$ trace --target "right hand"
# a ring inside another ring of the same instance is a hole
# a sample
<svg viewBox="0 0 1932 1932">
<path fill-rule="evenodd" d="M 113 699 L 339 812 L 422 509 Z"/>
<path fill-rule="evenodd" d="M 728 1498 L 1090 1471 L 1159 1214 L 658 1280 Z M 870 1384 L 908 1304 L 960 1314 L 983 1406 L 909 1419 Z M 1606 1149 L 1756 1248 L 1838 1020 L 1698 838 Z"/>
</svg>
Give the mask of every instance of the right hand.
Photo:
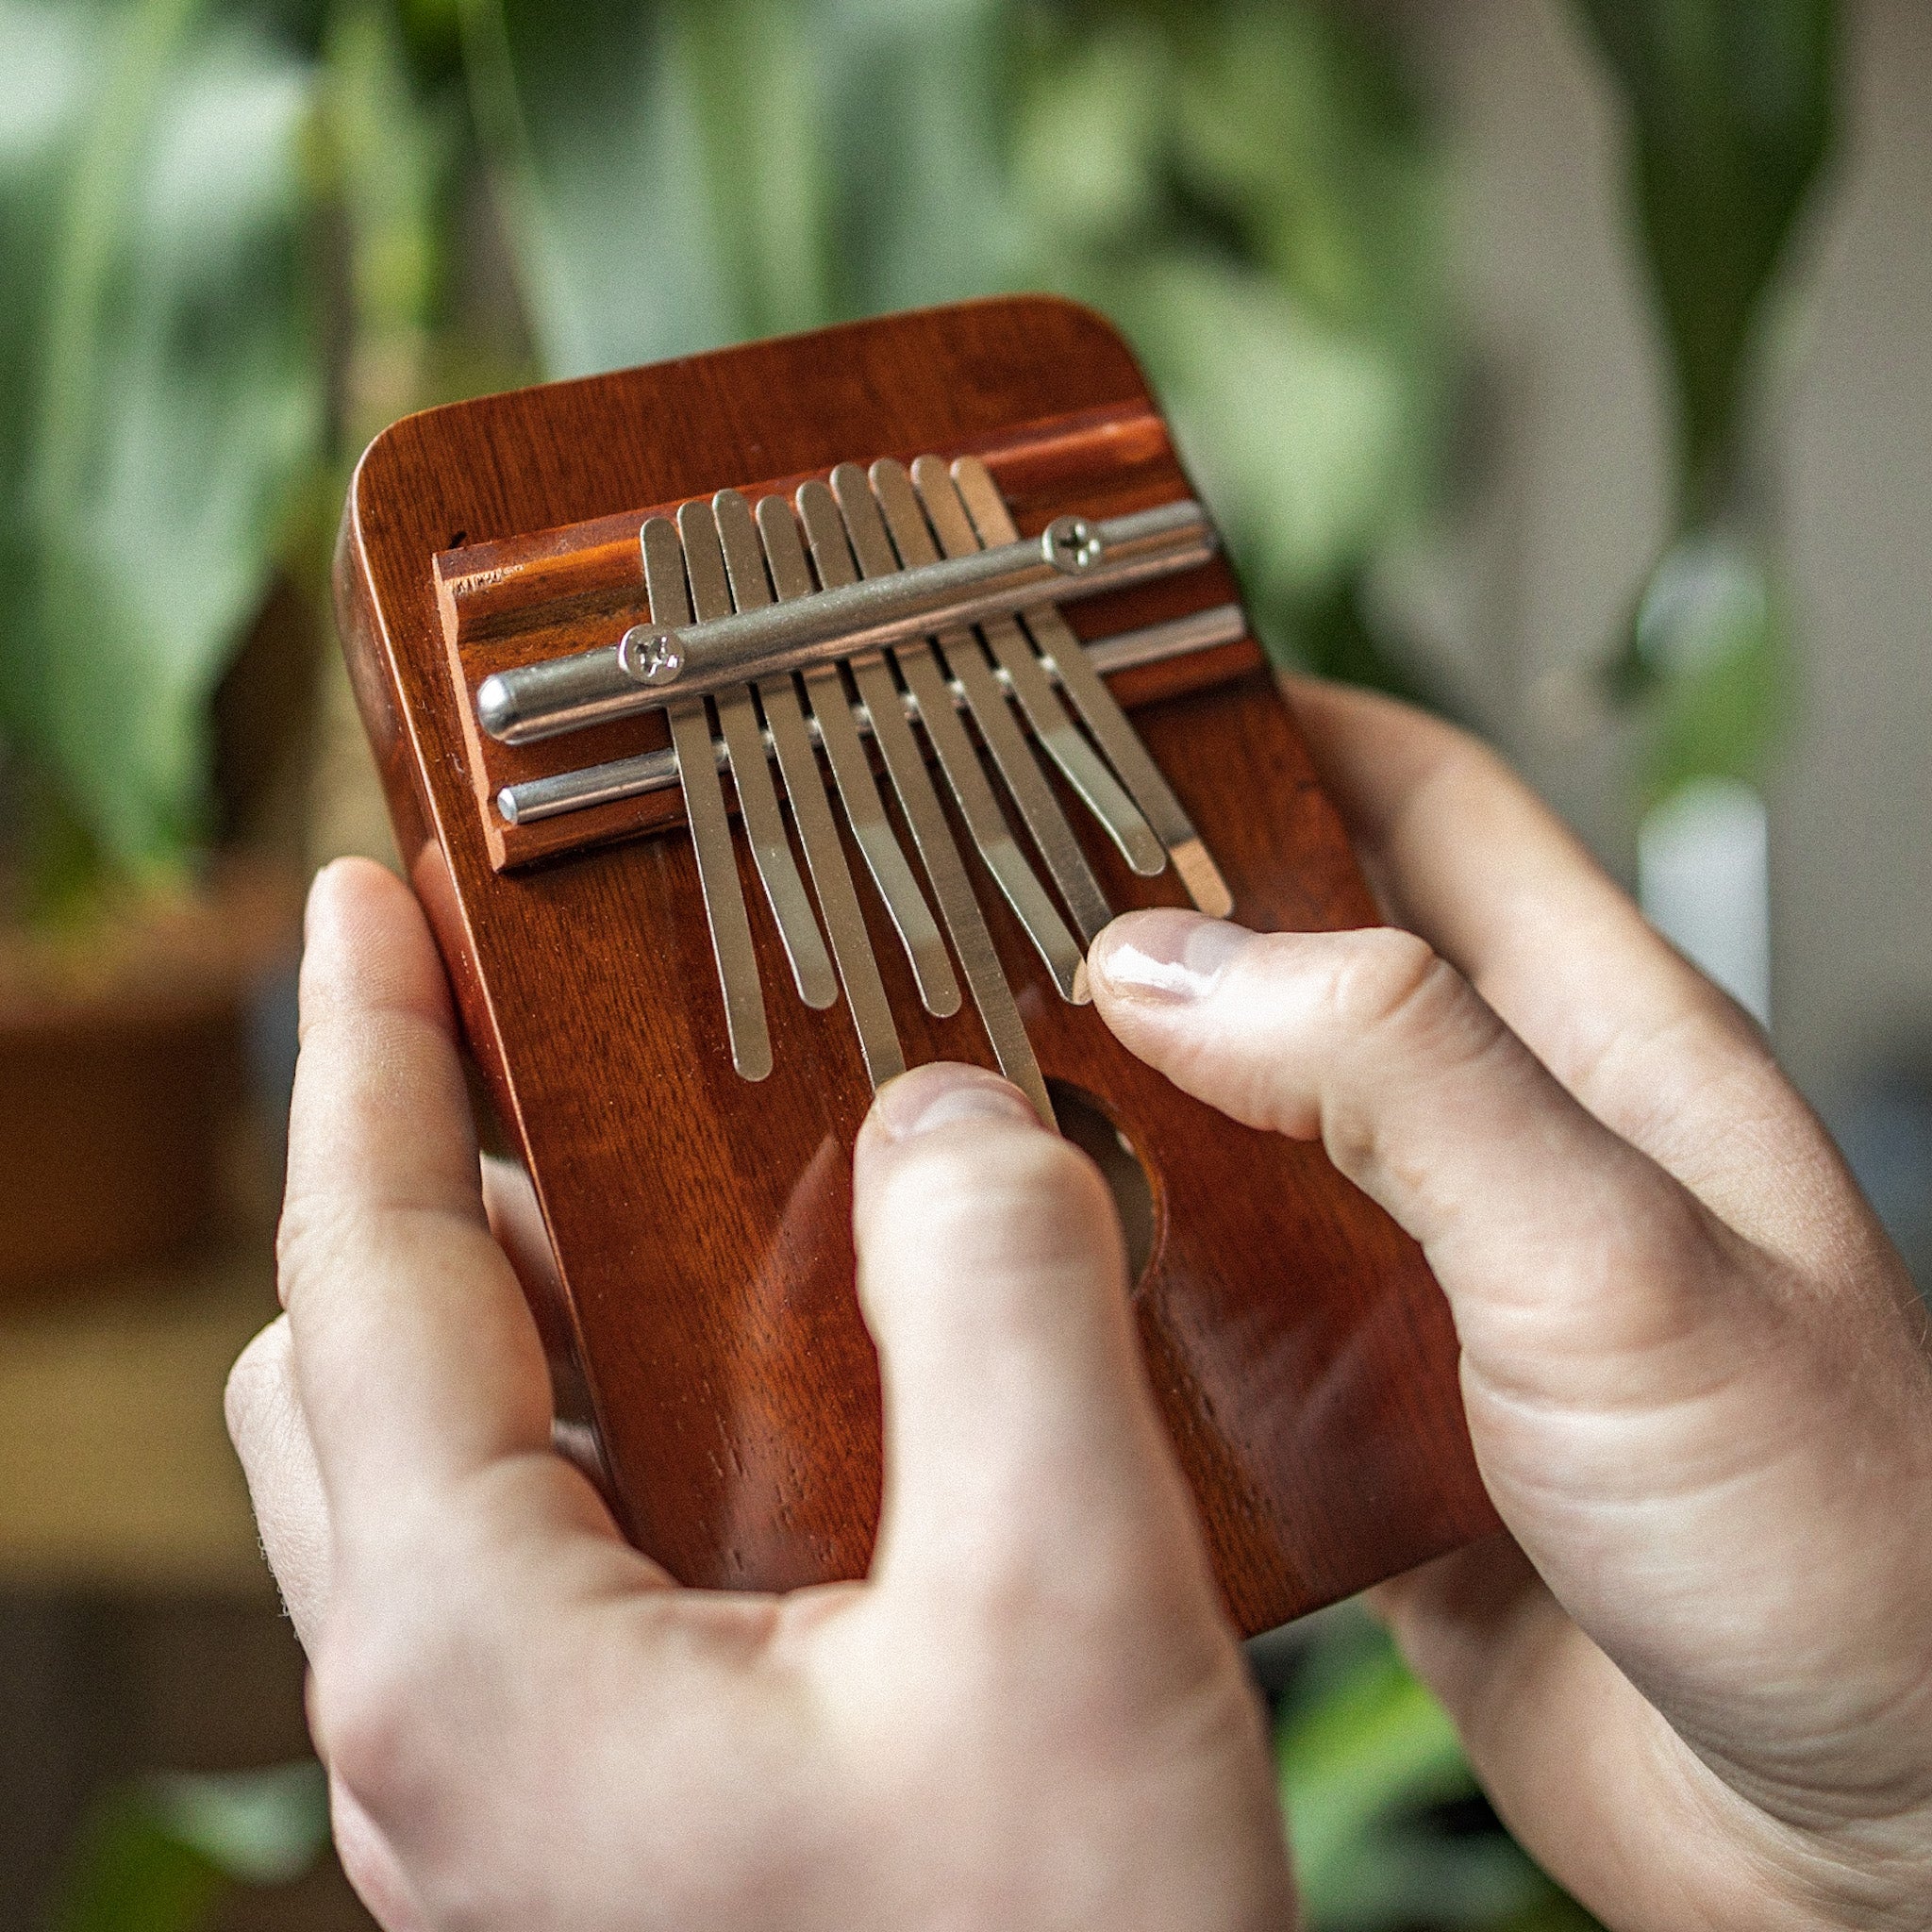
<svg viewBox="0 0 1932 1932">
<path fill-rule="evenodd" d="M 1383 699 L 1300 682 L 1290 692 L 1312 754 L 1394 919 L 1411 930 L 1257 935 L 1183 912 L 1132 913 L 1103 934 L 1091 958 L 1096 1005 L 1122 1041 L 1189 1091 L 1248 1123 L 1312 1140 L 1424 1244 L 1455 1316 L 1468 1423 L 1488 1490 L 1512 1534 L 1384 1587 L 1380 1599 L 1408 1657 L 1450 1708 L 1495 1806 L 1532 1852 L 1608 1925 L 1628 1928 L 1932 1927 L 1932 1378 L 1924 1306 L 1822 1127 L 1782 1075 L 1756 1025 L 1657 937 L 1549 813 L 1473 741 Z"/>
</svg>

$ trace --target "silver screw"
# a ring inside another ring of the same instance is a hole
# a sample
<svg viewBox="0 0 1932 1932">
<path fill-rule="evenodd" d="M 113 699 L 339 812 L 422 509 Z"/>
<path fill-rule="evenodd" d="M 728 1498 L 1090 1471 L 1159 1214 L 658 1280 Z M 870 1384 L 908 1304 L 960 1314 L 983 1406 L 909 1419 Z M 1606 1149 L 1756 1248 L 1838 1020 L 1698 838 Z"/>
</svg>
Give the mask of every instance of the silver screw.
<svg viewBox="0 0 1932 1932">
<path fill-rule="evenodd" d="M 675 633 L 641 625 L 629 627 L 618 643 L 619 667 L 635 682 L 653 687 L 662 686 L 677 680 L 685 664 Z"/>
<path fill-rule="evenodd" d="M 1089 569 L 1100 560 L 1105 547 L 1097 532 L 1083 517 L 1062 516 L 1054 520 L 1041 534 L 1041 543 L 1047 560 L 1063 572 L 1073 575 Z"/>
</svg>

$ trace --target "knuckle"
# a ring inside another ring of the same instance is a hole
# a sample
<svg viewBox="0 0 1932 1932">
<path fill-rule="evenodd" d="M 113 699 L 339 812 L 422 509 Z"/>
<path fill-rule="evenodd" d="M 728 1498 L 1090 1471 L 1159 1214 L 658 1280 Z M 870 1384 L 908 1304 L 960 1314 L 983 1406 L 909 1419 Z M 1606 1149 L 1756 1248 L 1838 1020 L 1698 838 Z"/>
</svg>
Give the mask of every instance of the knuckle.
<svg viewBox="0 0 1932 1932">
<path fill-rule="evenodd" d="M 336 1775 L 367 1806 L 382 1790 L 408 1752 L 413 1726 L 410 1716 L 419 1704 L 417 1675 L 413 1665 L 377 1623 L 339 1615 L 332 1618 L 313 1658 L 309 1711 L 319 1748 Z"/>
<path fill-rule="evenodd" d="M 1420 1030 L 1433 1032 L 1461 1006 L 1467 988 L 1460 976 L 1422 938 L 1395 928 L 1377 928 L 1357 935 L 1337 968 L 1329 992 L 1336 1018 L 1345 1033 L 1353 1037 Z"/>
<path fill-rule="evenodd" d="M 1089 1600 L 1092 1593 L 1045 1555 L 1031 1548 L 1000 1545 L 980 1558 L 975 1568 L 960 1579 L 945 1616 L 961 1633 L 955 1653 L 965 1657 L 1000 1658 L 1018 1646 L 1047 1641 L 1055 1645 L 1091 1641 L 1098 1651 L 1101 1619 Z M 982 1701 L 974 1686 L 971 1702 Z"/>
<path fill-rule="evenodd" d="M 1004 1483 L 968 1491 L 955 1501 L 943 1543 L 942 1587 L 923 1611 L 930 1625 L 946 1631 L 938 1641 L 951 1657 L 1008 1656 L 1017 1651 L 1123 1655 L 1148 1626 L 1148 1555 L 1126 1550 L 1124 1538 L 1109 1538 L 1103 1548 L 1085 1533 L 1070 1549 L 1062 1512 L 1051 1512 L 1033 1524 L 1017 1518 L 1013 1485 Z"/>
<path fill-rule="evenodd" d="M 935 1615 L 950 1626 L 948 1645 L 966 1702 L 984 1710 L 990 1707 L 983 1671 L 1009 1684 L 1006 1696 L 991 1701 L 1012 1703 L 1010 1672 L 1043 1670 L 1053 1680 L 1058 1729 L 1063 1737 L 1141 1720 L 1149 1705 L 1234 1661 L 1239 1678 L 1239 1655 L 1222 1617 L 1204 1558 L 1184 1543 L 1172 1556 L 1125 1545 L 1070 1560 L 1064 1542 L 1057 1538 L 999 1539 L 956 1581 L 946 1607 Z M 1095 1671 L 1095 1657 L 1114 1659 L 1112 1668 Z"/>
<path fill-rule="evenodd" d="M 1414 934 L 1391 928 L 1355 935 L 1329 986 L 1333 1019 L 1357 1075 L 1337 1084 L 1324 1108 L 1322 1135 L 1332 1158 L 1342 1171 L 1359 1179 L 1382 1165 L 1386 1091 L 1390 1076 L 1440 1082 L 1481 1062 L 1507 1040 L 1507 1030 L 1460 973 Z"/>
<path fill-rule="evenodd" d="M 275 1252 L 278 1286 L 283 1303 L 286 1307 L 294 1285 L 333 1262 L 341 1219 L 325 1197 L 291 1184 L 285 1197 L 275 1234 Z"/>
<path fill-rule="evenodd" d="M 1161 1574 L 1158 1554 L 1129 1536 L 1090 1532 L 1077 1553 L 1071 1555 L 1060 1539 L 1046 1533 L 1017 1533 L 1009 1523 L 989 1524 L 974 1569 L 962 1584 L 967 1602 L 989 1634 L 1051 1631 L 1058 1638 L 1095 1642 L 1101 1654 L 1117 1653 L 1129 1632 L 1153 1626 Z"/>
<path fill-rule="evenodd" d="M 310 1713 L 318 1749 L 329 1767 L 377 1821 L 419 1807 L 426 1790 L 444 1799 L 459 1767 L 439 1759 L 436 1713 L 446 1707 L 447 1673 L 441 1667 L 438 1645 L 423 1640 L 412 1618 L 391 1598 L 376 1611 L 348 1604 L 335 1607 L 312 1660 Z"/>
<path fill-rule="evenodd" d="M 887 1211 L 895 1223 L 902 1219 L 920 1228 L 920 1244 L 929 1252 L 993 1260 L 1017 1253 L 1033 1257 L 1090 1247 L 1112 1227 L 1111 1197 L 1090 1158 L 1059 1137 L 1031 1130 L 948 1143 L 944 1135 L 908 1149 L 891 1175 Z"/>
</svg>

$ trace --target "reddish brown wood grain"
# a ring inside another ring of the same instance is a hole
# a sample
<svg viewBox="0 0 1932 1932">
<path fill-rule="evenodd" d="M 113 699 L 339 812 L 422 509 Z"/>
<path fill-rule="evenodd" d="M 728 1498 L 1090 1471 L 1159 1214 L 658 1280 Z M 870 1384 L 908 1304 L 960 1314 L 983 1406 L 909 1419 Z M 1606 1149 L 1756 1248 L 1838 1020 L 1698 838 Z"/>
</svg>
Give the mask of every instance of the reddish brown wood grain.
<svg viewBox="0 0 1932 1932">
<path fill-rule="evenodd" d="M 1021 424 L 1063 423 L 1003 477 L 1027 527 L 1040 526 L 1072 466 L 1112 475 L 1122 496 L 1182 478 L 1133 359 L 1099 318 L 1065 303 L 1027 297 L 909 315 L 433 411 L 395 425 L 363 457 L 345 514 L 337 577 L 344 644 L 411 874 L 445 953 L 467 1033 L 538 1192 L 558 1261 L 563 1296 L 538 1314 L 597 1425 L 611 1497 L 628 1535 L 687 1583 L 777 1589 L 864 1571 L 881 1487 L 877 1374 L 853 1293 L 848 1151 L 870 1097 L 844 1007 L 815 1014 L 798 1004 L 745 854 L 741 853 L 777 1066 L 755 1088 L 731 1070 L 690 841 L 680 825 L 510 872 L 495 872 L 439 605 L 437 557 L 882 453 L 993 449 Z M 1093 1012 L 1065 1006 L 996 894 L 980 894 L 1046 1074 L 1094 1095 L 1142 1157 L 1157 1193 L 1157 1247 L 1135 1298 L 1150 1372 L 1200 1508 L 1229 1609 L 1249 1631 L 1275 1624 L 1493 1528 L 1461 1422 L 1449 1319 L 1419 1251 L 1314 1150 L 1252 1132 L 1188 1099 L 1120 1050 Z M 1149 683 L 1136 720 L 1229 876 L 1241 919 L 1258 927 L 1340 927 L 1373 920 L 1370 898 L 1270 679 L 1249 655 L 1240 675 L 1203 691 Z M 880 908 L 861 891 L 909 1058 L 991 1059 L 972 1008 L 945 1023 L 923 1014 Z M 1172 876 L 1141 881 L 1087 840 L 1115 906 L 1181 903 Z"/>
</svg>

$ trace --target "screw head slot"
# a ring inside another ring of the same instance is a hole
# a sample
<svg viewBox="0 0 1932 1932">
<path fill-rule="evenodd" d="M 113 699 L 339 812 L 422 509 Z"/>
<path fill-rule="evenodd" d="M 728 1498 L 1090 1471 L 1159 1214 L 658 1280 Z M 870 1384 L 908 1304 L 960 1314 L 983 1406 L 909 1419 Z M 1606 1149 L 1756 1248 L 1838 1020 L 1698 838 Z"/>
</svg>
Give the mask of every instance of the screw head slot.
<svg viewBox="0 0 1932 1932">
<path fill-rule="evenodd" d="M 618 645 L 618 661 L 623 672 L 636 682 L 653 688 L 674 683 L 684 668 L 684 658 L 675 632 L 641 625 L 633 626 L 625 633 Z"/>
<path fill-rule="evenodd" d="M 1062 572 L 1073 575 L 1088 570 L 1100 561 L 1105 546 L 1097 531 L 1085 518 L 1068 515 L 1056 518 L 1041 534 L 1041 546 L 1047 560 Z"/>
</svg>

